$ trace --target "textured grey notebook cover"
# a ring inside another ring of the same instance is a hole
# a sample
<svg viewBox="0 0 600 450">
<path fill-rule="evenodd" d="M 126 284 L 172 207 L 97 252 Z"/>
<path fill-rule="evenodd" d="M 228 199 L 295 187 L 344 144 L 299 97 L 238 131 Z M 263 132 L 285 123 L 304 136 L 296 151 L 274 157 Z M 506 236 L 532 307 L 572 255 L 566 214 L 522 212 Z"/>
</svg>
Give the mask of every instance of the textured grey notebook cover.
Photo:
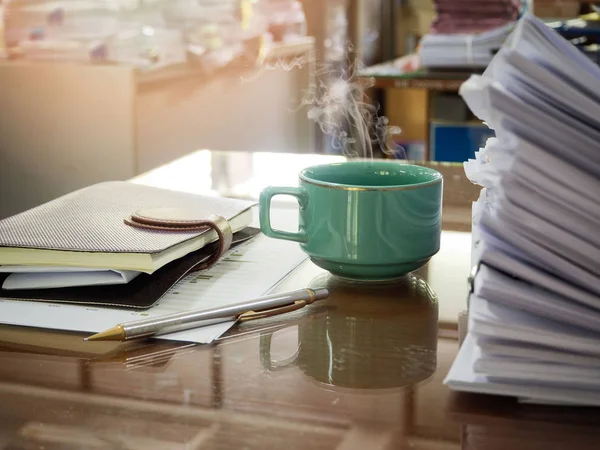
<svg viewBox="0 0 600 450">
<path fill-rule="evenodd" d="M 17 215 L 0 221 L 0 247 L 15 247 L 75 251 L 118 253 L 157 253 L 197 236 L 203 232 L 187 232 L 161 231 L 139 229 L 126 225 L 123 220 L 137 210 L 145 208 L 181 208 L 198 211 L 200 217 L 206 217 L 207 212 L 222 216 L 229 220 L 251 207 L 254 203 L 240 200 L 202 196 L 118 181 L 97 184 L 71 193 L 52 201 Z"/>
</svg>

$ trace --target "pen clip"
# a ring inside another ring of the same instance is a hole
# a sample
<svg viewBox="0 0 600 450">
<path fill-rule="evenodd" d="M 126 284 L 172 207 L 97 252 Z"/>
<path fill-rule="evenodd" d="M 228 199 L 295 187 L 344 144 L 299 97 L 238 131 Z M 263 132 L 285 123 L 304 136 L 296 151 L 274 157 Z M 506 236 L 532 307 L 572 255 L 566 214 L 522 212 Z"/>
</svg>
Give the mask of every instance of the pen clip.
<svg viewBox="0 0 600 450">
<path fill-rule="evenodd" d="M 298 310 L 302 308 L 309 303 L 305 300 L 297 300 L 292 304 L 281 307 L 275 308 L 269 310 L 259 311 L 250 311 L 243 313 L 238 316 L 238 321 L 243 322 L 258 319 L 270 317 L 281 314 Z"/>
</svg>

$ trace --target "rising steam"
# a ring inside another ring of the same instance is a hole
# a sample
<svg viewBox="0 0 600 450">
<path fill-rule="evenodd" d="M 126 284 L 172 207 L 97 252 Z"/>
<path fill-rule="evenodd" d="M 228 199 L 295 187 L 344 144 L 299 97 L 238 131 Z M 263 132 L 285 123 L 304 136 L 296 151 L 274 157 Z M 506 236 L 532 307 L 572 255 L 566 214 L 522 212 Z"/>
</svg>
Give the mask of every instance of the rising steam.
<svg viewBox="0 0 600 450">
<path fill-rule="evenodd" d="M 269 60 L 261 57 L 256 72 L 251 78 L 245 78 L 244 81 L 250 81 L 265 71 L 279 69 L 289 71 L 302 68 L 310 64 L 314 65 L 314 81 L 303 93 L 298 109 L 306 106 L 308 118 L 316 123 L 324 133 L 332 138 L 332 146 L 347 158 L 373 158 L 376 151 L 402 159 L 406 158 L 405 150 L 393 142 L 392 136 L 401 133 L 400 127 L 390 126 L 387 117 L 379 115 L 379 105 L 369 102 L 365 91 L 375 84 L 372 78 L 357 76 L 363 64 L 355 57 L 353 47 L 348 45 L 346 64 L 336 68 L 333 64 L 318 63 L 313 53 L 285 60 Z"/>
</svg>

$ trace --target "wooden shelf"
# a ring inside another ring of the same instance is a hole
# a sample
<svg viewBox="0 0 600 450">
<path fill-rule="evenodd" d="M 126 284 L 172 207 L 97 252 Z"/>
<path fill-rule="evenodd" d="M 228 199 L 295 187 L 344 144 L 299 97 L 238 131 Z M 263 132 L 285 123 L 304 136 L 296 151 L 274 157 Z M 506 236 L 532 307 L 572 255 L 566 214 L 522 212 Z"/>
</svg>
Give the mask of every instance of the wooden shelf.
<svg viewBox="0 0 600 450">
<path fill-rule="evenodd" d="M 224 67 L 210 71 L 205 68 L 187 63 L 169 66 L 152 70 L 143 70 L 131 67 L 134 73 L 136 85 L 142 86 L 185 78 L 193 78 L 210 77 L 230 72 L 238 74 L 246 70 L 253 70 L 254 61 L 249 58 L 242 57 Z M 268 49 L 265 60 L 282 60 L 300 56 L 309 53 L 314 49 L 315 41 L 314 37 L 307 36 L 293 41 L 275 43 Z M 36 66 L 41 67 L 45 65 L 54 65 L 57 61 L 31 60 L 17 58 L 15 53 L 12 59 L 0 60 L 0 65 L 6 65 L 26 67 Z M 125 64 L 97 62 L 85 62 L 61 61 L 60 64 L 66 67 L 71 67 L 75 69 L 80 66 L 88 66 L 109 68 L 117 68 L 130 67 Z M 260 46 L 257 42 L 248 41 L 248 46 L 255 46 L 257 54 Z"/>
<path fill-rule="evenodd" d="M 462 83 L 468 79 L 471 74 L 476 72 L 460 71 L 428 71 L 423 69 L 413 70 L 406 70 L 417 57 L 414 55 L 408 55 L 401 58 L 373 66 L 367 68 L 359 72 L 359 77 L 366 78 L 370 78 L 374 80 L 374 87 L 379 88 L 416 89 L 424 89 L 434 91 L 457 91 Z"/>
<path fill-rule="evenodd" d="M 422 77 L 414 78 L 373 77 L 375 78 L 375 83 L 374 87 L 381 88 L 414 89 L 424 89 L 432 91 L 449 91 L 454 92 L 458 91 L 461 85 L 469 77 L 465 77 L 460 79 L 445 79 L 432 77 L 430 78 L 424 78 Z"/>
</svg>

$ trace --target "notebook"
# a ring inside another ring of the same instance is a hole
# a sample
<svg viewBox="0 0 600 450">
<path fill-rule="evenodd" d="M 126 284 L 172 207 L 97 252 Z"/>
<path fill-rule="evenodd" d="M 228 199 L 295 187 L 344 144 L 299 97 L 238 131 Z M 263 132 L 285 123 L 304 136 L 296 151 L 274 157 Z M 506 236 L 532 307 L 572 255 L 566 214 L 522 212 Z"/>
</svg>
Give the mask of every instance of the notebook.
<svg viewBox="0 0 600 450">
<path fill-rule="evenodd" d="M 146 309 L 151 307 L 159 301 L 167 291 L 201 264 L 213 255 L 216 249 L 216 243 L 212 243 L 200 249 L 192 252 L 167 264 L 150 274 L 142 273 L 126 284 L 66 287 L 51 289 L 27 289 L 11 290 L 0 288 L 0 298 L 16 300 L 43 301 L 61 303 Z M 258 235 L 261 231 L 252 227 L 247 227 L 233 235 L 232 249 Z M 0 274 L 0 287 L 9 275 L 10 274 Z"/>
<path fill-rule="evenodd" d="M 117 324 L 191 310 L 204 310 L 236 304 L 271 293 L 301 264 L 306 260 L 306 255 L 295 242 L 270 239 L 258 233 L 255 237 L 232 248 L 214 265 L 207 269 L 191 273 L 174 285 L 151 308 L 143 309 L 103 307 L 55 302 L 22 301 L 0 298 L 0 323 L 30 327 L 92 333 L 100 332 Z M 236 322 L 232 321 L 159 336 L 159 339 L 188 342 L 211 343 L 226 331 Z M 285 222 L 283 229 L 292 229 L 297 220 L 297 211 L 273 209 L 273 213 L 280 223 Z"/>
<path fill-rule="evenodd" d="M 188 211 L 197 211 L 199 216 L 205 216 L 209 213 L 223 217 L 228 220 L 233 232 L 241 230 L 251 222 L 253 202 L 226 198 L 202 196 L 131 183 L 118 181 L 101 183 L 84 188 L 17 215 L 0 221 L 0 265 L 61 266 L 138 271 L 150 274 L 167 264 L 218 239 L 215 231 L 168 231 L 141 229 L 125 224 L 124 219 L 140 210 L 150 208 L 178 208 Z"/>
</svg>

